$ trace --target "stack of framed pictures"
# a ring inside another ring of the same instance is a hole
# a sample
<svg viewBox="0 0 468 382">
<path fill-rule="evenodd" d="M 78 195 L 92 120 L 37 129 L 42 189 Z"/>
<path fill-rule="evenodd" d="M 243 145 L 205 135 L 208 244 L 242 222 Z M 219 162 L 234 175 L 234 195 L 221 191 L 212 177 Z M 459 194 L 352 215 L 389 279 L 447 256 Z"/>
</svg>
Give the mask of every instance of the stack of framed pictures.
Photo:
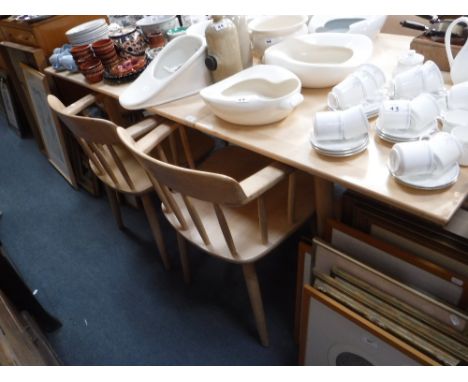
<svg viewBox="0 0 468 382">
<path fill-rule="evenodd" d="M 443 227 L 438 226 L 375 201 L 370 200 L 354 192 L 347 191 L 342 195 L 343 205 L 343 222 L 350 226 L 381 240 L 436 264 L 447 269 L 468 277 L 468 211 L 462 208 L 458 210 L 447 225 Z"/>
<path fill-rule="evenodd" d="M 468 363 L 468 315 L 462 309 L 466 308 L 466 280 L 460 275 L 403 251 L 355 230 L 341 223 L 330 221 L 328 229 L 328 243 L 316 238 L 311 245 L 302 244 L 299 258 L 298 279 L 298 298 L 297 311 L 300 315 L 300 363 L 306 365 L 462 365 Z"/>
</svg>

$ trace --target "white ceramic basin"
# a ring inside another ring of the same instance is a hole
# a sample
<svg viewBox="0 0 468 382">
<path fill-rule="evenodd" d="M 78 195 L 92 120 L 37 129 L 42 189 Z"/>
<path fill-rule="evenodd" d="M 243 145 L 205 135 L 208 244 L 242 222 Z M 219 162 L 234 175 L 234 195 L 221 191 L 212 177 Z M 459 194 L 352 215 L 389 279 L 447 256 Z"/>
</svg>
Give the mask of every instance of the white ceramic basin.
<svg viewBox="0 0 468 382">
<path fill-rule="evenodd" d="M 357 15 L 353 16 L 347 15 L 336 15 L 332 16 L 320 15 L 313 16 L 309 22 L 308 27 L 310 33 L 322 32 L 339 33 L 344 33 L 363 34 L 372 39 L 380 32 L 386 20 L 387 16 L 377 15 Z"/>
<path fill-rule="evenodd" d="M 285 38 L 300 35 L 307 34 L 308 30 L 306 24 L 307 20 L 307 16 L 301 15 L 278 15 L 274 16 L 263 16 L 255 18 L 250 22 L 248 26 L 251 33 L 251 37 L 254 53 L 260 57 L 261 57 L 266 49 L 284 40 Z"/>
<path fill-rule="evenodd" d="M 168 43 L 144 71 L 122 94 L 119 98 L 119 102 L 124 108 L 134 110 L 158 105 L 194 94 L 203 88 L 211 84 L 211 77 L 204 63 L 206 52 L 206 43 L 203 37 L 192 35 L 185 35 L 177 38 Z"/>
<path fill-rule="evenodd" d="M 295 107 L 303 101 L 303 97 L 300 93 L 301 89 L 301 83 L 298 77 L 286 69 L 271 65 L 256 65 L 227 78 L 200 91 L 201 97 L 216 116 L 229 122 L 242 125 L 259 125 L 271 123 L 281 120 L 291 113 Z"/>
<path fill-rule="evenodd" d="M 265 64 L 279 65 L 290 70 L 300 78 L 303 87 L 318 88 L 330 87 L 340 82 L 355 69 L 369 60 L 372 54 L 373 44 L 369 38 L 363 35 L 336 33 L 317 33 L 289 38 L 282 42 L 267 49 L 264 55 Z"/>
</svg>

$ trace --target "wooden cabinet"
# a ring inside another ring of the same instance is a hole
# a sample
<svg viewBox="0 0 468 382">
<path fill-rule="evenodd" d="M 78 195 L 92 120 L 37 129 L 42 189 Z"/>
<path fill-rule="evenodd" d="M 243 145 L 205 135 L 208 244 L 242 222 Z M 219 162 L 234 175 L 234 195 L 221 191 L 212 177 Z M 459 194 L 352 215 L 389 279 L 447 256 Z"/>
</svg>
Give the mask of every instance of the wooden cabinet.
<svg viewBox="0 0 468 382">
<path fill-rule="evenodd" d="M 25 366 L 56 365 L 60 364 L 55 354 L 44 336 L 31 316 L 25 311 L 19 313 L 0 290 L 0 365 L 4 366 L 11 365 Z"/>
<path fill-rule="evenodd" d="M 4 40 L 33 47 L 43 48 L 46 58 L 52 54 L 53 49 L 68 42 L 66 37 L 65 32 L 75 26 L 87 21 L 98 18 L 105 18 L 105 16 L 89 15 L 82 15 L 64 16 L 53 16 L 44 20 L 33 23 L 18 22 L 5 19 L 0 21 L 0 31 Z"/>
</svg>

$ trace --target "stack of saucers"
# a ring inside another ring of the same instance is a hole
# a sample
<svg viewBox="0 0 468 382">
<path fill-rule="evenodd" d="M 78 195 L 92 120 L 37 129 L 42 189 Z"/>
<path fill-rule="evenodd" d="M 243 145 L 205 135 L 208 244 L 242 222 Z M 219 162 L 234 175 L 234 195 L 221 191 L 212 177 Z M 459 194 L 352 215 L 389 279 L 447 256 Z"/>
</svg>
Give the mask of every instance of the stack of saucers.
<svg viewBox="0 0 468 382">
<path fill-rule="evenodd" d="M 384 102 L 381 107 L 379 113 L 379 117 L 376 122 L 376 134 L 382 139 L 389 142 L 394 143 L 419 140 L 422 137 L 432 134 L 437 131 L 438 121 L 441 111 L 437 101 L 430 93 L 424 93 L 411 100 L 389 100 Z"/>
<path fill-rule="evenodd" d="M 310 136 L 310 142 L 313 148 L 322 155 L 337 157 L 347 157 L 364 151 L 367 147 L 369 140 L 369 123 L 361 105 L 355 106 L 343 111 L 316 112 L 314 126 Z"/>
<path fill-rule="evenodd" d="M 108 38 L 109 33 L 108 26 L 105 19 L 97 19 L 79 25 L 69 30 L 65 33 L 69 41 L 73 46 L 82 45 L 87 45 L 91 44 L 96 41 Z"/>
</svg>

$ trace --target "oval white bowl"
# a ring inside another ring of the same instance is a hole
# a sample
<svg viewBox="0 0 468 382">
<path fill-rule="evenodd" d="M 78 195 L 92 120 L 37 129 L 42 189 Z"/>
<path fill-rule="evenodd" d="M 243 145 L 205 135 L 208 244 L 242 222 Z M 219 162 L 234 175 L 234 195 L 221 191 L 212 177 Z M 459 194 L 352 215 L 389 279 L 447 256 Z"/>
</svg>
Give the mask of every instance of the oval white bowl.
<svg viewBox="0 0 468 382">
<path fill-rule="evenodd" d="M 345 77 L 370 59 L 373 51 L 373 43 L 369 38 L 363 35 L 336 33 L 318 33 L 288 38 L 282 42 L 267 49 L 264 55 L 264 64 L 278 65 L 289 69 L 299 77 L 303 87 L 314 88 L 323 88 L 333 86 L 342 81 Z"/>
<path fill-rule="evenodd" d="M 231 123 L 243 125 L 261 125 L 276 122 L 286 117 L 303 101 L 303 97 L 300 93 L 301 89 L 301 83 L 298 77 L 291 72 L 281 67 L 270 65 L 255 65 L 200 91 L 200 96 L 216 116 Z"/>
<path fill-rule="evenodd" d="M 362 34 L 367 36 L 372 39 L 380 32 L 386 20 L 387 16 L 379 15 L 356 15 L 352 16 L 348 15 L 336 15 L 332 16 L 320 15 L 313 16 L 309 22 L 308 27 L 310 33 L 320 32 L 337 33 L 345 33 Z"/>
</svg>

